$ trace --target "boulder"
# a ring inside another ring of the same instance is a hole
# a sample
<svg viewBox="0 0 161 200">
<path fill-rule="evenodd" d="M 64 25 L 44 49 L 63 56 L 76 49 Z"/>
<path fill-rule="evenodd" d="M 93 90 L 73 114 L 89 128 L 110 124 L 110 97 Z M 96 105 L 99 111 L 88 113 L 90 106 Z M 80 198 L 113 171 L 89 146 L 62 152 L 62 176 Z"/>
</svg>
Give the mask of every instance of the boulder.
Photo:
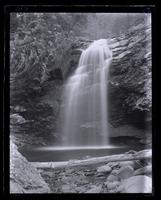
<svg viewBox="0 0 161 200">
<path fill-rule="evenodd" d="M 17 147 L 11 140 L 10 145 L 10 193 L 50 193 L 50 190 L 47 184 L 43 179 L 40 174 L 35 167 L 31 164 L 18 152 Z"/>
<path fill-rule="evenodd" d="M 97 172 L 102 173 L 110 173 L 112 169 L 111 168 L 111 167 L 107 165 L 102 165 L 104 166 L 101 166 L 97 168 Z"/>
<path fill-rule="evenodd" d="M 127 166 L 121 167 L 118 171 L 118 177 L 121 179 L 126 179 L 132 176 L 133 176 L 134 169 L 130 166 L 129 165 Z"/>
<path fill-rule="evenodd" d="M 111 175 L 118 175 L 119 169 L 121 168 L 114 168 L 116 169 L 112 170 Z"/>
<path fill-rule="evenodd" d="M 152 179 L 150 177 L 143 175 L 139 175 L 141 176 L 134 176 L 129 178 L 125 180 L 124 181 L 122 187 L 123 185 L 123 189 L 121 193 L 151 193 L 152 191 Z"/>
<path fill-rule="evenodd" d="M 119 166 L 119 162 L 109 162 L 108 165 L 109 166 L 112 168 L 118 168 Z"/>
<path fill-rule="evenodd" d="M 118 181 L 118 177 L 115 175 L 110 174 L 107 178 L 107 181 L 114 182 L 114 181 Z"/>
<path fill-rule="evenodd" d="M 124 189 L 123 185 L 120 184 L 116 189 L 116 193 L 122 193 L 122 192 Z"/>
<path fill-rule="evenodd" d="M 103 176 L 104 177 L 106 175 L 102 172 L 97 172 L 96 175 L 96 177 L 100 177 Z"/>
<path fill-rule="evenodd" d="M 132 166 L 130 167 L 134 168 L 134 162 L 132 161 L 122 161 L 124 162 L 120 162 L 120 167 Z"/>
<path fill-rule="evenodd" d="M 91 176 L 95 175 L 95 172 L 91 171 L 92 172 L 85 172 L 86 177 L 87 176 Z"/>
<path fill-rule="evenodd" d="M 108 181 L 104 183 L 107 188 L 107 189 L 111 190 L 115 189 L 119 186 L 119 182 L 118 181 L 110 182 Z"/>
<path fill-rule="evenodd" d="M 152 173 L 152 165 L 148 165 L 148 166 L 143 167 L 134 171 L 134 175 L 151 175 Z"/>
</svg>

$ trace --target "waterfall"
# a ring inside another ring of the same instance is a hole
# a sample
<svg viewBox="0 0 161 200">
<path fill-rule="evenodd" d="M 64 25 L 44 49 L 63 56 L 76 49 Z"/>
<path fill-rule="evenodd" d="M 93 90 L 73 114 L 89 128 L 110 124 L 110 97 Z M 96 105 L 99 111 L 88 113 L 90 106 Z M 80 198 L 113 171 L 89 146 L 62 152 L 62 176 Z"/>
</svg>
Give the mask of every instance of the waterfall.
<svg viewBox="0 0 161 200">
<path fill-rule="evenodd" d="M 60 131 L 63 137 L 63 146 L 91 146 L 98 145 L 103 146 L 109 144 L 108 139 L 108 97 L 107 99 L 108 91 L 107 83 L 110 63 L 112 59 L 112 53 L 109 48 L 106 39 L 101 39 L 95 41 L 85 50 L 81 54 L 78 66 L 72 76 L 68 79 L 64 89 L 63 98 L 64 101 L 61 107 L 61 114 Z"/>
</svg>

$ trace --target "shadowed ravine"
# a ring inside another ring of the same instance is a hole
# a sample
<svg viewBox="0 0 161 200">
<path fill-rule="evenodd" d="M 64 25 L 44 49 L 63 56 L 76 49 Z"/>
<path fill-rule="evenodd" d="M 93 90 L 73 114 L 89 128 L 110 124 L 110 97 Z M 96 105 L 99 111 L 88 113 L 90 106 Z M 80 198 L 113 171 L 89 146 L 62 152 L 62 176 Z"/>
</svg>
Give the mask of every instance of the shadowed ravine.
<svg viewBox="0 0 161 200">
<path fill-rule="evenodd" d="M 64 91 L 64 101 L 60 113 L 60 121 L 58 129 L 63 136 L 62 146 L 89 146 L 100 145 L 100 146 L 109 144 L 108 137 L 108 128 L 107 124 L 108 118 L 108 104 L 107 100 L 108 90 L 107 86 L 108 74 L 109 69 L 112 58 L 112 53 L 108 47 L 107 40 L 105 39 L 102 39 L 95 41 L 85 50 L 81 54 L 78 66 L 74 73 L 67 81 Z M 98 128 L 99 126 L 100 133 L 98 133 Z"/>
</svg>

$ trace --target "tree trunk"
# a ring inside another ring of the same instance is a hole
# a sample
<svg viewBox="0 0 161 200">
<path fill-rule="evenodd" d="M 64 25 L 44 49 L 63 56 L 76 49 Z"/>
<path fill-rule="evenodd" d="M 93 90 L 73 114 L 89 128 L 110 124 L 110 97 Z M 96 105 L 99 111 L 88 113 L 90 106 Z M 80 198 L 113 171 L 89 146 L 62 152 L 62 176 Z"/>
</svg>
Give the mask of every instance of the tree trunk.
<svg viewBox="0 0 161 200">
<path fill-rule="evenodd" d="M 67 167 L 84 166 L 89 166 L 89 165 L 105 163 L 112 162 L 133 161 L 131 160 L 133 160 L 152 159 L 152 150 L 145 150 L 132 154 L 123 154 L 107 156 L 92 158 L 87 159 L 83 160 L 74 160 L 62 162 L 30 162 L 37 168 L 62 168 Z"/>
</svg>

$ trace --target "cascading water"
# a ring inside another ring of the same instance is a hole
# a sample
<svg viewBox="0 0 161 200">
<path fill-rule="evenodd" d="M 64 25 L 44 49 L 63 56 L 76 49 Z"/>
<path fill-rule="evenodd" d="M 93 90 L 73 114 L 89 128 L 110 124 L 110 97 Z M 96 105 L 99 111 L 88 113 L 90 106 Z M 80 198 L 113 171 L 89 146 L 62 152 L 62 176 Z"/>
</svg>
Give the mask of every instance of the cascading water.
<svg viewBox="0 0 161 200">
<path fill-rule="evenodd" d="M 63 141 L 62 146 L 101 146 L 108 145 L 108 114 L 108 107 L 107 90 L 108 92 L 107 84 L 108 74 L 110 63 L 112 59 L 112 53 L 109 48 L 106 39 L 99 39 L 101 40 L 94 41 L 87 49 L 82 52 L 79 62 L 78 67 L 72 76 L 68 80 L 65 86 L 63 99 L 64 99 L 60 114 L 61 114 L 60 131 L 63 136 Z"/>
</svg>

